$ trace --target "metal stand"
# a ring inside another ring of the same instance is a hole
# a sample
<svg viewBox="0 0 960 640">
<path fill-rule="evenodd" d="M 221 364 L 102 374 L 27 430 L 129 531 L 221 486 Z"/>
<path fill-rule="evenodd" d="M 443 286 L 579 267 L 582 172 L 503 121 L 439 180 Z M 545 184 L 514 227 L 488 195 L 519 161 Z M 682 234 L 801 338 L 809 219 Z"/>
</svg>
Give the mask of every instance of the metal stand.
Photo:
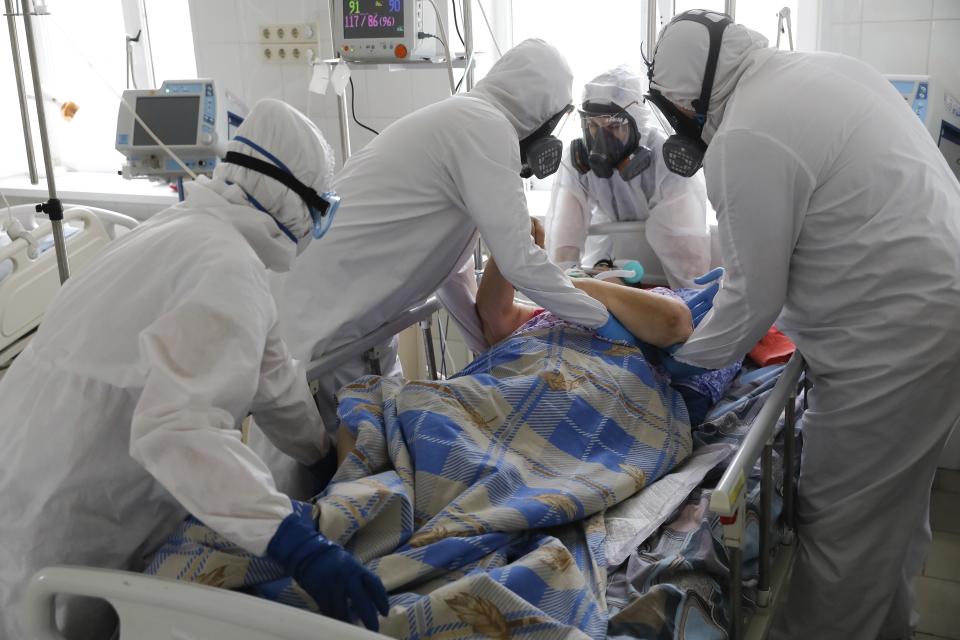
<svg viewBox="0 0 960 640">
<path fill-rule="evenodd" d="M 27 100 L 22 71 L 15 18 L 16 14 L 14 10 L 13 0 L 5 0 L 5 15 L 7 19 L 10 40 L 12 60 L 16 80 L 22 123 L 22 127 L 29 175 L 31 184 L 37 184 L 39 180 L 37 172 L 31 133 Z"/>
<path fill-rule="evenodd" d="M 36 211 L 47 214 L 51 223 L 61 285 L 69 278 L 69 268 L 62 226 L 63 216 L 62 202 L 57 198 L 52 159 L 49 146 L 48 133 L 43 102 L 41 98 L 43 94 L 40 79 L 32 20 L 34 9 L 33 0 L 23 0 L 23 14 L 28 54 L 30 62 L 37 115 L 49 197 L 47 202 L 36 206 Z M 27 124 L 26 112 L 22 112 L 23 122 Z M 10 4 L 8 0 L 6 4 L 9 14 Z"/>
<path fill-rule="evenodd" d="M 780 43 L 781 35 L 784 31 L 784 23 L 786 23 L 786 32 L 788 36 L 789 47 L 790 51 L 794 51 L 794 47 L 791 18 L 791 12 L 789 7 L 783 7 L 778 13 L 778 24 L 777 31 L 776 48 L 780 48 Z"/>
<path fill-rule="evenodd" d="M 420 327 L 423 339 L 429 378 L 434 381 L 438 380 L 435 352 L 433 345 L 432 330 L 432 316 L 419 322 Z"/>
</svg>

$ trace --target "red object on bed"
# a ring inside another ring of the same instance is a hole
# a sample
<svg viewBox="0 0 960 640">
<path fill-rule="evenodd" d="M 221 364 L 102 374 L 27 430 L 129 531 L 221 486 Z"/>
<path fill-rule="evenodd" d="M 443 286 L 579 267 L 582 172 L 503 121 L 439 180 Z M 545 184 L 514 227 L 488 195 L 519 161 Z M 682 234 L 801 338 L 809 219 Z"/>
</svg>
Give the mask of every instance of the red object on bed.
<svg viewBox="0 0 960 640">
<path fill-rule="evenodd" d="M 786 363 L 797 349 L 794 343 L 773 325 L 767 333 L 750 352 L 749 356 L 752 361 L 761 367 L 776 364 Z"/>
</svg>

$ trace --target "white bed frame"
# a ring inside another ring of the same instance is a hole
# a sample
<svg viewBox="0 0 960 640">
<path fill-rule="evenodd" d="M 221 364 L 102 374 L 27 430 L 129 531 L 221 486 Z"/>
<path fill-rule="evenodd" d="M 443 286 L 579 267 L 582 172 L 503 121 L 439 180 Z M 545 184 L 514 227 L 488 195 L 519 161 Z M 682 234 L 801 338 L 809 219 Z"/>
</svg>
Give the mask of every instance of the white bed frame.
<svg viewBox="0 0 960 640">
<path fill-rule="evenodd" d="M 11 259 L 14 270 L 0 282 L 0 365 L 7 363 L 25 347 L 30 335 L 38 326 L 46 310 L 60 288 L 55 251 L 51 248 L 34 260 L 29 257 L 30 246 L 26 240 L 18 239 L 0 249 L 0 263 Z M 133 218 L 105 209 L 66 205 L 64 223 L 82 224 L 83 228 L 65 240 L 71 270 L 75 273 L 94 261 L 116 235 L 117 226 L 132 228 L 138 223 Z M 51 233 L 51 223 L 41 219 L 37 228 L 28 232 L 38 242 Z M 35 205 L 19 205 L 11 208 L 13 215 L 32 214 Z M 0 210 L 0 219 L 6 216 L 6 210 Z"/>
</svg>

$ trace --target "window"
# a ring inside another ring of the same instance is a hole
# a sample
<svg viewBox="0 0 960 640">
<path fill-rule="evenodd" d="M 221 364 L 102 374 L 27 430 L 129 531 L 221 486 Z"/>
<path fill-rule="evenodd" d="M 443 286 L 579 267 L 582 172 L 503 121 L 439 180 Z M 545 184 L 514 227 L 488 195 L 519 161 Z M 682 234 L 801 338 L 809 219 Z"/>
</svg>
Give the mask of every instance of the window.
<svg viewBox="0 0 960 640">
<path fill-rule="evenodd" d="M 147 25 L 140 41 L 129 48 L 135 55 L 133 76 L 140 88 L 151 87 L 153 77 L 164 78 L 168 73 L 175 78 L 195 77 L 196 71 L 191 43 L 188 0 L 124 0 L 120 3 L 93 8 L 89 4 L 72 0 L 46 0 L 46 14 L 34 18 L 47 124 L 55 164 L 69 170 L 115 172 L 120 168 L 123 159 L 114 148 L 119 95 L 128 85 L 128 46 L 126 40 L 132 26 Z M 13 99 L 4 101 L 1 124 L 4 139 L 17 142 L 11 146 L 15 162 L 0 166 L 4 173 L 24 173 L 26 169 L 18 104 Z M 35 112 L 30 71 L 21 19 L 17 19 L 21 27 L 20 50 L 31 113 Z M 38 168 L 42 171 L 41 150 L 35 116 L 31 114 Z M 15 96 L 12 71 L 2 75 L 10 90 L 3 93 L 11 97 Z M 64 106 L 72 102 L 78 107 L 72 118 L 64 117 Z M 5 43 L 0 65 L 10 65 L 9 43 Z M 151 43 L 154 55 L 152 61 L 149 55 Z M 151 74 L 143 73 L 149 65 Z"/>
<path fill-rule="evenodd" d="M 541 38 L 557 47 L 567 59 L 573 73 L 573 98 L 575 103 L 579 103 L 583 86 L 593 78 L 606 70 L 622 64 L 630 64 L 639 74 L 645 69 L 641 53 L 646 32 L 645 3 L 634 0 L 606 0 L 602 3 L 585 4 L 578 0 L 524 0 L 513 3 L 513 42 L 518 43 L 527 38 Z M 574 115 L 567 119 L 563 128 L 555 133 L 566 145 L 574 138 L 580 135 L 579 119 Z M 542 181 L 531 180 L 532 189 L 549 189 L 553 179 Z"/>
<path fill-rule="evenodd" d="M 778 19 L 778 12 L 785 7 L 790 9 L 794 42 L 796 46 L 798 27 L 798 0 L 778 0 L 774 2 L 767 0 L 738 0 L 735 7 L 736 22 L 744 25 L 764 35 L 768 40 L 771 47 L 776 46 Z M 787 33 L 782 33 L 780 49 L 789 50 L 789 39 Z"/>
</svg>

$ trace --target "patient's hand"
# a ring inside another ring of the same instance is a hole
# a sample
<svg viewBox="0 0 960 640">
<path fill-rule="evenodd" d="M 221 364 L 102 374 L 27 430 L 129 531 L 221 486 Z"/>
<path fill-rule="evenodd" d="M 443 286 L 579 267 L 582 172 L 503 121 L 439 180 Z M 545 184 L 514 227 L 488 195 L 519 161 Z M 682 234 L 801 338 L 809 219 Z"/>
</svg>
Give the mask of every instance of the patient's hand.
<svg viewBox="0 0 960 640">
<path fill-rule="evenodd" d="M 545 246 L 545 231 L 543 225 L 540 220 L 530 215 L 531 225 L 531 235 L 536 245 L 543 249 Z"/>
</svg>

